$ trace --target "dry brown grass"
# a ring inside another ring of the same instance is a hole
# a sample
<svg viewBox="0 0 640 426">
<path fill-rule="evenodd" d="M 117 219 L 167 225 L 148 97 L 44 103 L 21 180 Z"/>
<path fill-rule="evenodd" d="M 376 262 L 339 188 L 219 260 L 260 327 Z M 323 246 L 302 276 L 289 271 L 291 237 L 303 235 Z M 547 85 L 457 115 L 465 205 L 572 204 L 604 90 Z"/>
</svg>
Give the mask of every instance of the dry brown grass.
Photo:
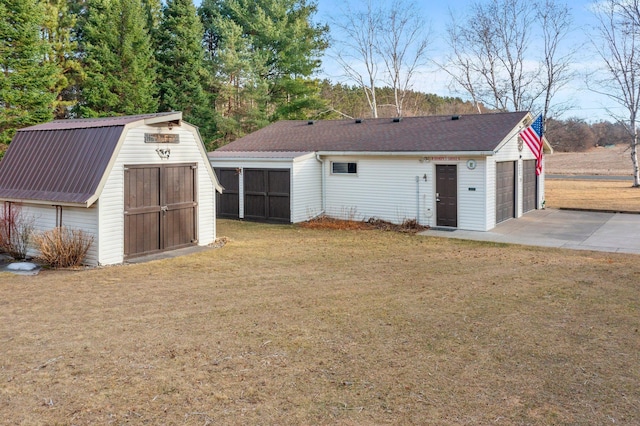
<svg viewBox="0 0 640 426">
<path fill-rule="evenodd" d="M 219 220 L 219 235 L 229 237 L 225 247 L 174 259 L 82 271 L 46 271 L 35 277 L 0 274 L 2 293 L 0 315 L 0 416 L 6 424 L 190 424 L 533 424 L 640 424 L 640 264 L 637 256 L 459 241 L 380 231 L 319 230 Z"/>
<path fill-rule="evenodd" d="M 632 181 L 588 180 L 566 180 L 546 179 L 545 184 L 545 194 L 546 206 L 552 208 L 585 209 L 625 212 L 640 212 L 640 188 L 632 188 Z"/>
<path fill-rule="evenodd" d="M 588 175 L 632 176 L 632 164 L 630 154 L 630 149 L 628 145 L 618 145 L 610 147 L 597 147 L 585 152 L 557 152 L 553 154 L 545 156 L 546 174 Z"/>
</svg>

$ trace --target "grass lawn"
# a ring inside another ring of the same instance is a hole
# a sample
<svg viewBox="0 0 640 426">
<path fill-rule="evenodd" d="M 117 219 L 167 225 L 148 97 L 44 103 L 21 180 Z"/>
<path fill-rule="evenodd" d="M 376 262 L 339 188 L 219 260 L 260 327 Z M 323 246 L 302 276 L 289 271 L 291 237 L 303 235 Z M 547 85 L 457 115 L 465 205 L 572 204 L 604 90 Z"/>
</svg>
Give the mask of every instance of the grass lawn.
<svg viewBox="0 0 640 426">
<path fill-rule="evenodd" d="M 640 416 L 640 264 L 638 256 L 460 241 L 380 231 L 308 229 L 220 220 L 218 234 L 231 239 L 224 247 L 188 256 L 140 264 L 75 271 L 45 271 L 34 278 L 0 273 L 0 416 L 6 424 L 297 424 L 639 424 Z"/>
<path fill-rule="evenodd" d="M 640 188 L 632 188 L 633 181 L 597 180 L 566 180 L 546 179 L 545 184 L 545 192 L 546 206 L 554 208 L 572 208 L 634 212 L 640 212 Z"/>
</svg>

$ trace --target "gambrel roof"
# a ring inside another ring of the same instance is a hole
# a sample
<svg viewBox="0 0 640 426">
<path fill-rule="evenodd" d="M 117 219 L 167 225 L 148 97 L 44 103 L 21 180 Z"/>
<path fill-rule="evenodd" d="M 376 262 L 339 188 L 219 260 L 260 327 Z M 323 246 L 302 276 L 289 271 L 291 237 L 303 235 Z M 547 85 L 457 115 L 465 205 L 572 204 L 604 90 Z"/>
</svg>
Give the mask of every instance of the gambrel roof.
<svg viewBox="0 0 640 426">
<path fill-rule="evenodd" d="M 102 181 L 117 150 L 126 126 L 134 125 L 168 123 L 181 124 L 182 112 L 161 113 L 131 116 L 85 119 L 58 120 L 18 130 L 0 164 L 0 200 L 48 202 L 55 204 L 80 204 L 88 207 L 95 201 Z"/>
<path fill-rule="evenodd" d="M 530 114 L 527 112 L 515 112 L 454 116 L 407 117 L 399 119 L 382 118 L 376 119 L 350 120 L 294 121 L 279 121 L 222 147 L 216 151 L 216 155 L 228 157 L 233 152 L 405 152 L 449 152 L 492 153 L 510 136 L 514 135 L 524 127 L 524 119 Z"/>
</svg>

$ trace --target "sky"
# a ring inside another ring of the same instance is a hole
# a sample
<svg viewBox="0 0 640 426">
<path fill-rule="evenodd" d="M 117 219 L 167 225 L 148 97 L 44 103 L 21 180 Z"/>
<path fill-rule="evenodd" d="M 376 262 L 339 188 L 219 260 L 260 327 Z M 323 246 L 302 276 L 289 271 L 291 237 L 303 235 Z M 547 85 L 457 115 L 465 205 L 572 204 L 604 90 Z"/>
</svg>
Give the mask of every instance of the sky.
<svg viewBox="0 0 640 426">
<path fill-rule="evenodd" d="M 586 88 L 586 73 L 594 70 L 599 61 L 591 46 L 589 34 L 593 34 L 596 21 L 588 7 L 594 0 L 565 0 L 571 10 L 575 27 L 566 41 L 577 50 L 573 67 L 576 76 L 557 96 L 557 101 L 571 103 L 571 107 L 560 116 L 564 119 L 575 117 L 591 122 L 602 120 L 612 120 L 611 113 L 623 114 L 624 110 L 611 101 L 608 97 L 594 93 Z M 468 7 L 478 0 L 458 0 L 450 2 L 445 0 L 413 0 L 417 7 L 416 11 L 422 15 L 431 29 L 431 38 L 430 57 L 437 61 L 443 57 L 447 47 L 444 37 L 447 24 L 450 20 L 450 9 L 458 17 L 463 17 Z M 456 96 L 467 99 L 464 93 L 450 90 L 449 80 L 446 74 L 435 66 L 424 68 L 416 77 L 413 89 L 428 93 L 434 93 L 441 96 Z M 364 0 L 317 0 L 318 11 L 314 21 L 328 24 L 344 15 L 346 6 L 356 9 Z M 318 74 L 318 78 L 327 78 L 335 82 L 353 84 L 344 77 L 341 69 L 331 57 L 329 50 L 322 59 L 322 69 Z M 341 36 L 335 32 L 330 35 L 335 38 Z M 195 0 L 196 5 L 201 2 Z"/>
<path fill-rule="evenodd" d="M 623 114 L 625 110 L 614 103 L 606 96 L 597 94 L 586 88 L 586 74 L 594 69 L 599 60 L 592 48 L 589 34 L 593 34 L 596 21 L 589 7 L 593 0 L 565 0 L 571 10 L 575 27 L 567 39 L 567 44 L 574 46 L 577 50 L 573 67 L 576 76 L 557 96 L 558 102 L 567 102 L 573 105 L 560 116 L 565 119 L 575 117 L 591 122 L 602 120 L 611 120 L 611 113 Z M 447 24 L 450 20 L 450 8 L 457 17 L 465 16 L 466 9 L 477 0 L 456 0 L 455 2 L 427 0 L 415 1 L 418 9 L 430 26 L 433 40 L 430 53 L 435 60 L 442 57 L 447 46 L 444 39 Z M 452 91 L 449 87 L 449 79 L 445 73 L 434 66 L 424 70 L 417 76 L 414 86 L 416 90 L 444 96 L 457 96 L 467 99 L 464 93 Z M 356 7 L 362 0 L 318 0 L 318 8 L 317 21 L 328 22 L 340 17 L 344 10 L 344 5 L 348 3 Z M 341 70 L 329 56 L 325 55 L 320 76 L 327 77 L 332 80 L 346 82 Z"/>
</svg>

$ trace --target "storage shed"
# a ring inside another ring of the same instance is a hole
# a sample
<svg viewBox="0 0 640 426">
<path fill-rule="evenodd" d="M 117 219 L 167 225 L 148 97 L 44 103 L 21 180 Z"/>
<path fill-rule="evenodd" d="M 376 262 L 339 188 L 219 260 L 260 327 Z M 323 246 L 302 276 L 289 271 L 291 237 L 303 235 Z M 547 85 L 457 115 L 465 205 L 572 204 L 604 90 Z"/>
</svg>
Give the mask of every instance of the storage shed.
<svg viewBox="0 0 640 426">
<path fill-rule="evenodd" d="M 322 214 L 337 218 L 361 220 L 376 218 L 398 223 L 411 219 L 432 227 L 486 231 L 505 220 L 519 217 L 528 211 L 542 207 L 544 202 L 544 167 L 540 175 L 536 174 L 536 157 L 518 134 L 534 121 L 528 112 L 459 116 L 439 116 L 353 120 L 301 121 L 280 121 L 209 153 L 209 158 L 225 190 L 219 197 L 218 212 L 221 217 L 293 223 L 308 220 Z M 553 152 L 543 137 L 544 153 Z"/>
<path fill-rule="evenodd" d="M 89 264 L 116 264 L 133 257 L 194 245 L 206 245 L 215 241 L 215 192 L 222 190 L 209 163 L 197 128 L 183 121 L 181 111 L 143 115 L 89 119 L 59 120 L 22 129 L 17 132 L 0 164 L 0 198 L 6 211 L 19 205 L 22 214 L 34 219 L 37 230 L 48 230 L 58 226 L 80 229 L 92 235 L 94 241 L 85 261 Z"/>
</svg>

